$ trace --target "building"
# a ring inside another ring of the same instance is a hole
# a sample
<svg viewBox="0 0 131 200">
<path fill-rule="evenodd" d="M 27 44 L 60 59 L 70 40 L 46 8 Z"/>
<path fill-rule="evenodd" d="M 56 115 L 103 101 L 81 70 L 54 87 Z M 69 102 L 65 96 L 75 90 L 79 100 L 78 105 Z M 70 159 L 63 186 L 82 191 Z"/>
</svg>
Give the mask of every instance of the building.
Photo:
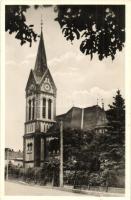
<svg viewBox="0 0 131 200">
<path fill-rule="evenodd" d="M 96 105 L 93 106 L 84 108 L 74 107 L 72 107 L 69 111 L 64 114 L 57 116 L 56 119 L 58 122 L 62 120 L 63 121 L 63 125 L 65 129 L 70 128 L 80 129 L 85 131 L 90 130 L 95 130 L 95 132 L 99 132 L 103 133 L 106 131 L 107 127 L 107 121 L 106 114 L 104 110 L 104 107 L 101 108 L 100 106 Z"/>
<path fill-rule="evenodd" d="M 48 147 L 50 139 L 55 136 L 53 129 L 53 127 L 57 126 L 61 119 L 64 123 L 64 128 L 76 128 L 86 130 L 94 130 L 99 133 L 100 132 L 106 132 L 106 125 L 107 121 L 105 112 L 103 107 L 97 105 L 89 107 L 83 109 L 76 107 L 71 108 L 68 112 L 62 115 L 56 116 L 56 96 L 57 90 L 51 74 L 49 69 L 47 65 L 46 53 L 44 44 L 43 33 L 41 29 L 40 38 L 36 60 L 34 70 L 31 69 L 25 90 L 26 94 L 26 113 L 25 128 L 25 132 L 23 138 L 23 164 L 25 168 L 32 167 L 40 167 L 45 160 L 48 159 L 49 151 Z M 48 134 L 48 129 L 51 134 Z"/>
<path fill-rule="evenodd" d="M 19 158 L 23 158 L 23 152 L 19 150 L 20 151 L 14 151 L 14 149 L 6 148 L 5 149 L 5 160 L 8 160 L 6 159 L 10 160 Z"/>
<path fill-rule="evenodd" d="M 23 165 L 23 152 L 19 150 L 20 151 L 14 151 L 14 150 L 9 148 L 5 148 L 5 165 L 7 165 L 7 163 L 10 164 L 20 167 L 24 166 Z"/>
<path fill-rule="evenodd" d="M 40 39 L 39 43 L 37 55 L 34 69 L 33 70 L 31 69 L 27 83 L 25 91 L 26 91 L 26 113 L 25 128 L 25 132 L 23 137 L 24 155 L 24 167 L 28 168 L 29 167 L 40 167 L 46 156 L 46 133 L 49 128 L 56 122 L 56 94 L 57 90 L 49 69 L 47 65 L 47 61 L 46 56 L 42 29 L 41 31 Z"/>
</svg>

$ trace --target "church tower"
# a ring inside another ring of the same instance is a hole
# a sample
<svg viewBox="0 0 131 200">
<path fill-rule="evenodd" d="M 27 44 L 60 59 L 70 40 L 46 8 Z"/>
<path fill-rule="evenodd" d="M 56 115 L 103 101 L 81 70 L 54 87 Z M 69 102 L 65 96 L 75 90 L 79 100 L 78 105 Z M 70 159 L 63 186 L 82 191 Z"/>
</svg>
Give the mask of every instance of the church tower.
<svg viewBox="0 0 131 200">
<path fill-rule="evenodd" d="M 46 54 L 45 49 L 43 35 L 42 29 L 41 31 L 40 39 L 39 43 L 37 55 L 34 69 L 33 70 L 31 69 L 27 83 L 25 91 L 26 91 L 26 112 L 25 129 L 25 133 L 23 138 L 24 154 L 24 166 L 25 168 L 32 167 L 39 167 L 43 164 L 42 163 L 46 158 L 46 133 L 49 128 L 55 123 L 56 117 L 56 87 L 47 64 Z"/>
</svg>

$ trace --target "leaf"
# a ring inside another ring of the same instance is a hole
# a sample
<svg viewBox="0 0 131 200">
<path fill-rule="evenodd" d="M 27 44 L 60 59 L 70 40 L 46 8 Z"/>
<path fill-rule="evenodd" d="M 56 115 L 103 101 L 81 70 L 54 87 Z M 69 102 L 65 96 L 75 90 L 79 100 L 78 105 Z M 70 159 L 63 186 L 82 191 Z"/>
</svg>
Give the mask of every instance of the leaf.
<svg viewBox="0 0 131 200">
<path fill-rule="evenodd" d="M 29 27 L 34 27 L 34 25 L 29 25 Z"/>
</svg>

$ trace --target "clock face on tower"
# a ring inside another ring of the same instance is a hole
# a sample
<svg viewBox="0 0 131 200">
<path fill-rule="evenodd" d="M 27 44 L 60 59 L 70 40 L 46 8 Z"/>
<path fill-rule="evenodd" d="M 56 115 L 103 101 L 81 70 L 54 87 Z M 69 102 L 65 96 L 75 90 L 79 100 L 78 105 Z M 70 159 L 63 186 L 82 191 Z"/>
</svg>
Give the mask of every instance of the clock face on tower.
<svg viewBox="0 0 131 200">
<path fill-rule="evenodd" d="M 47 83 L 45 83 L 44 86 L 45 91 L 50 91 L 51 88 L 49 84 Z"/>
<path fill-rule="evenodd" d="M 35 88 L 34 84 L 31 84 L 30 86 L 30 90 L 34 90 Z"/>
</svg>

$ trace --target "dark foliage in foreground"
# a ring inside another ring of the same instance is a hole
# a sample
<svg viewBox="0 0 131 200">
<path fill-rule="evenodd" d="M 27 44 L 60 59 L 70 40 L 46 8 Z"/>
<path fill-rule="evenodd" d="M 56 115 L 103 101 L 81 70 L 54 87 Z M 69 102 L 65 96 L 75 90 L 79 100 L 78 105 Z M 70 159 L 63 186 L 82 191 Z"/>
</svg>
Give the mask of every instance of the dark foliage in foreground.
<svg viewBox="0 0 131 200">
<path fill-rule="evenodd" d="M 110 56 L 113 61 L 115 59 L 115 55 L 117 51 L 122 51 L 124 46 L 125 38 L 125 9 L 124 5 L 78 5 L 58 5 L 54 7 L 54 11 L 57 12 L 57 18 L 55 19 L 60 25 L 63 34 L 66 39 L 67 40 L 72 42 L 76 39 L 80 41 L 80 51 L 86 55 L 90 55 L 91 60 L 94 54 L 98 55 L 99 60 L 103 60 L 102 59 Z M 28 22 L 26 22 L 26 17 L 25 13 L 26 13 L 30 6 L 22 5 L 23 6 L 15 5 L 7 5 L 5 14 L 6 12 L 5 30 L 11 34 L 16 33 L 15 37 L 21 41 L 21 45 L 26 44 L 24 43 L 29 42 L 30 46 L 32 45 L 32 41 L 36 41 L 38 34 L 34 32 L 33 28 L 33 24 L 28 25 Z M 36 5 L 35 7 L 36 9 L 40 6 Z M 44 5 L 43 5 L 43 7 L 49 7 Z"/>
</svg>

